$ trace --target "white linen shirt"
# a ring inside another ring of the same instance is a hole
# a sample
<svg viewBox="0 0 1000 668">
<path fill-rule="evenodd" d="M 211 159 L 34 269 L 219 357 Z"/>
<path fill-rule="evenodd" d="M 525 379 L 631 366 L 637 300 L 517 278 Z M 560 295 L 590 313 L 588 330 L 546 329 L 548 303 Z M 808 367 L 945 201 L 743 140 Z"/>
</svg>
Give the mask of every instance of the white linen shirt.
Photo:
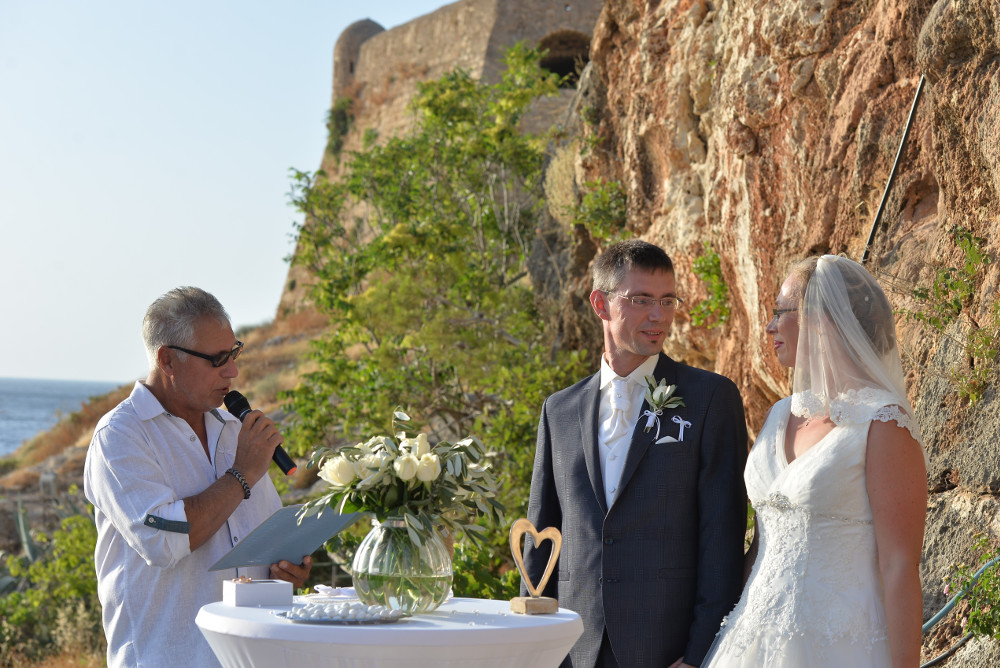
<svg viewBox="0 0 1000 668">
<path fill-rule="evenodd" d="M 599 451 L 601 455 L 601 468 L 607 506 L 610 508 L 619 490 L 619 485 L 635 425 L 638 419 L 646 387 L 645 376 L 654 374 L 659 355 L 649 357 L 625 378 L 629 394 L 629 407 L 626 417 L 631 428 L 628 437 L 620 439 L 614 443 L 608 443 L 608 432 L 612 426 L 613 411 L 611 404 L 612 380 L 619 377 L 611 368 L 603 355 L 601 360 L 600 399 L 598 422 Z"/>
<path fill-rule="evenodd" d="M 84 476 L 84 494 L 94 506 L 98 533 L 95 560 L 108 652 L 108 667 L 215 666 L 220 665 L 194 620 L 202 605 L 222 600 L 222 581 L 244 575 L 256 578 L 268 578 L 268 567 L 253 567 L 209 572 L 209 568 L 283 504 L 268 475 L 255 484 L 250 498 L 241 502 L 224 525 L 203 545 L 191 553 L 183 499 L 198 494 L 224 475 L 234 462 L 240 422 L 227 412 L 215 410 L 204 413 L 211 463 L 193 429 L 181 418 L 169 414 L 142 383 L 137 381 L 130 396 L 99 421 L 87 454 Z"/>
</svg>

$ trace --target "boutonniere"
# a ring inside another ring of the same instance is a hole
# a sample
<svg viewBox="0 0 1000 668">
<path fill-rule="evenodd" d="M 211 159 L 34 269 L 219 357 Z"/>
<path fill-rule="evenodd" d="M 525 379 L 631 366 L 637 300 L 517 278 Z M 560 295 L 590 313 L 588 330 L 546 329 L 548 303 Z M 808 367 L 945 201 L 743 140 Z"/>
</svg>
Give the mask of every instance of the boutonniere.
<svg viewBox="0 0 1000 668">
<path fill-rule="evenodd" d="M 659 437 L 660 427 L 659 416 L 667 409 L 686 406 L 682 397 L 676 394 L 677 385 L 667 385 L 665 378 L 658 382 L 651 376 L 646 375 L 645 379 L 647 386 L 645 393 L 645 399 L 650 408 L 642 414 L 648 417 L 644 432 L 649 433 L 655 423 L 656 429 L 656 443 L 682 441 L 685 426 L 691 426 L 689 422 L 679 419 L 676 415 L 674 421 L 680 425 L 679 439 L 675 439 L 669 436 Z"/>
</svg>

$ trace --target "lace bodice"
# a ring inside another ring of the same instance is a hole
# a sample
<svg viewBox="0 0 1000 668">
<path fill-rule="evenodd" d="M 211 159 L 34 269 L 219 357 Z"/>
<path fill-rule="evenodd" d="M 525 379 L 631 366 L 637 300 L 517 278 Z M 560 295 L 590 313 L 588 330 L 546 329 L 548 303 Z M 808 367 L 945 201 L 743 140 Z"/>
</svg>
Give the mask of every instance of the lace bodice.
<svg viewBox="0 0 1000 668">
<path fill-rule="evenodd" d="M 914 439 L 921 442 L 921 435 L 916 421 L 896 403 L 896 396 L 888 391 L 871 388 L 849 390 L 839 394 L 826 404 L 820 396 L 807 391 L 794 394 L 791 398 L 791 413 L 801 417 L 821 417 L 829 413 L 830 420 L 838 425 L 867 426 L 873 419 L 885 422 L 892 420 L 896 421 L 900 427 L 906 428 Z"/>
<path fill-rule="evenodd" d="M 749 456 L 745 477 L 748 494 L 755 510 L 760 538 L 758 555 L 741 600 L 726 619 L 706 666 L 889 666 L 885 618 L 877 560 L 877 552 L 865 476 L 865 461 L 869 422 L 844 421 L 791 463 L 787 462 L 784 445 L 786 428 L 791 408 L 791 397 L 776 403 Z M 902 415 L 895 406 L 885 406 L 885 410 L 873 412 L 878 420 L 900 420 Z"/>
</svg>

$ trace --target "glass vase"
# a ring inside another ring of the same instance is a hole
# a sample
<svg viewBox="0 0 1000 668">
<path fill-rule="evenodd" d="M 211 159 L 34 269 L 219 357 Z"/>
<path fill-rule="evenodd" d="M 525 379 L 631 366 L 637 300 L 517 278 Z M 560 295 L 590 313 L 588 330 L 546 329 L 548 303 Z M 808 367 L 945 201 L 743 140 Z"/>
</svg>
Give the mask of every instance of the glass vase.
<svg viewBox="0 0 1000 668">
<path fill-rule="evenodd" d="M 417 614 L 434 610 L 448 598 L 452 583 L 452 559 L 441 536 L 436 531 L 421 533 L 422 545 L 418 546 L 411 541 L 404 520 L 391 518 L 381 523 L 373 521 L 373 527 L 361 543 L 352 562 L 352 578 L 357 597 L 366 604 L 377 604 L 409 614 Z"/>
</svg>

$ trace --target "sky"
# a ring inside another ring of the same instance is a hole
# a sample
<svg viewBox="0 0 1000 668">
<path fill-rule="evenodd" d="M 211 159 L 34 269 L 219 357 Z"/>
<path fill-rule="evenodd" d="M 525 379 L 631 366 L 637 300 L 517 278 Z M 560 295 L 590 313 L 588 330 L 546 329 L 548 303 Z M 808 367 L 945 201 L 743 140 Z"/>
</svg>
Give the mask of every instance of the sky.
<svg viewBox="0 0 1000 668">
<path fill-rule="evenodd" d="M 147 364 L 140 333 L 142 317 L 149 303 L 175 286 L 194 285 L 212 292 L 225 306 L 236 328 L 274 319 L 294 244 L 294 224 L 302 219 L 289 203 L 290 169 L 317 170 L 326 141 L 325 117 L 331 96 L 333 46 L 344 28 L 367 17 L 389 29 L 450 3 L 443 0 L 372 0 L 364 3 L 335 0 L 150 1 L 146 0 L 0 0 L 0 377 L 88 380 L 128 383 L 146 376 Z"/>
</svg>

